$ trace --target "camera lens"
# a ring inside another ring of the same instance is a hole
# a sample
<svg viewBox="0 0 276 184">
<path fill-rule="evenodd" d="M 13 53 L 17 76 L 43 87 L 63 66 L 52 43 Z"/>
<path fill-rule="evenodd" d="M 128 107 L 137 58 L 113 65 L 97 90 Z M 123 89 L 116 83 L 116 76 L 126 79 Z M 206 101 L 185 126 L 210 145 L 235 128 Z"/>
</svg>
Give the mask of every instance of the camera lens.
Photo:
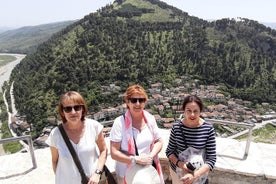
<svg viewBox="0 0 276 184">
<path fill-rule="evenodd" d="M 189 161 L 188 164 L 186 166 L 189 170 L 194 171 L 196 169 Z"/>
</svg>

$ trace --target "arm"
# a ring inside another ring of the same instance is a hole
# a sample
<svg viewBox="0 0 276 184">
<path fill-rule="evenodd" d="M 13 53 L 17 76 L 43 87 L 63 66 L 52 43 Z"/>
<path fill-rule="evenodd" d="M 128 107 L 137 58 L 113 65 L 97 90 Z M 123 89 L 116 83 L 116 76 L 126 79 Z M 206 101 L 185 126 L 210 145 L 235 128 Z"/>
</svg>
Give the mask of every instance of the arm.
<svg viewBox="0 0 276 184">
<path fill-rule="evenodd" d="M 207 173 L 210 169 L 209 165 L 205 164 L 198 170 L 193 172 L 192 172 L 189 170 L 188 169 L 189 172 L 183 176 L 180 180 L 185 183 L 187 182 L 192 183 L 197 180 L 202 176 Z M 183 170 L 187 170 L 186 166 L 187 165 L 183 164 Z"/>
<path fill-rule="evenodd" d="M 188 180 L 195 181 L 197 180 L 208 172 L 214 168 L 214 165 L 216 161 L 216 149 L 215 134 L 213 126 L 209 131 L 209 134 L 208 139 L 206 143 L 206 161 L 204 165 L 199 169 L 193 172 L 190 172 L 190 174 L 187 174 L 186 179 Z M 184 163 L 183 166 L 184 167 L 185 167 Z M 185 179 L 185 175 L 184 178 L 182 179 Z M 185 169 L 187 169 L 186 167 Z"/>
<path fill-rule="evenodd" d="M 177 156 L 175 154 L 176 147 L 175 132 L 174 127 L 173 127 L 170 134 L 168 145 L 166 149 L 166 156 L 168 157 L 169 161 L 173 163 L 175 166 L 176 164 L 176 163 L 178 160 Z"/>
<path fill-rule="evenodd" d="M 153 140 L 154 142 L 152 147 L 151 152 L 149 156 L 152 158 L 156 156 L 162 149 L 163 145 L 163 141 L 162 137 L 160 133 L 160 131 L 158 127 L 155 118 L 154 120 L 154 125 L 152 129 L 153 135 L 154 133 Z"/>
<path fill-rule="evenodd" d="M 105 164 L 107 157 L 107 149 L 104 137 L 103 131 L 101 131 L 98 136 L 98 140 L 97 138 L 96 143 L 99 149 L 100 154 L 98 160 L 97 166 L 96 169 L 102 171 L 103 171 L 103 168 Z M 89 183 L 98 182 L 100 181 L 101 174 L 99 174 L 93 173 L 91 177 L 90 176 L 90 180 Z"/>
<path fill-rule="evenodd" d="M 115 142 L 111 141 L 110 147 L 111 151 L 111 155 L 112 159 L 116 160 L 120 162 L 128 164 L 132 164 L 132 160 L 134 157 L 135 163 L 142 165 L 148 165 L 152 164 L 152 158 L 148 156 L 142 156 L 128 155 L 120 151 L 121 143 L 122 142 Z"/>
<path fill-rule="evenodd" d="M 131 155 L 127 155 L 120 151 L 121 146 L 121 142 L 118 142 L 110 141 L 110 147 L 112 160 L 113 159 L 117 161 L 129 164 L 131 163 L 131 159 L 132 157 Z"/>
<path fill-rule="evenodd" d="M 208 164 L 210 168 L 211 171 L 214 167 L 216 162 L 216 148 L 215 131 L 213 127 L 212 127 L 209 132 L 209 136 L 206 144 L 206 164 Z"/>
<path fill-rule="evenodd" d="M 59 156 L 58 151 L 55 147 L 50 146 L 50 148 L 52 159 L 52 167 L 55 174 L 56 172 L 56 170 Z"/>
<path fill-rule="evenodd" d="M 104 137 L 103 131 L 101 131 L 99 135 L 97 141 L 96 139 L 96 143 L 99 149 L 100 153 L 98 162 L 97 169 L 102 170 L 107 158 L 107 149 Z"/>
<path fill-rule="evenodd" d="M 154 144 L 153 148 L 150 154 L 151 159 L 152 158 L 158 154 L 162 149 L 163 145 L 163 141 L 160 137 L 160 139 L 156 140 Z"/>
<path fill-rule="evenodd" d="M 116 161 L 128 164 L 130 164 L 133 156 L 129 155 L 128 155 L 127 151 L 123 152 L 121 148 L 122 141 L 124 132 L 124 128 L 122 127 L 124 123 L 124 118 L 125 117 L 121 116 L 117 118 L 116 118 L 113 124 L 110 134 L 110 151 L 112 159 L 116 160 Z"/>
</svg>

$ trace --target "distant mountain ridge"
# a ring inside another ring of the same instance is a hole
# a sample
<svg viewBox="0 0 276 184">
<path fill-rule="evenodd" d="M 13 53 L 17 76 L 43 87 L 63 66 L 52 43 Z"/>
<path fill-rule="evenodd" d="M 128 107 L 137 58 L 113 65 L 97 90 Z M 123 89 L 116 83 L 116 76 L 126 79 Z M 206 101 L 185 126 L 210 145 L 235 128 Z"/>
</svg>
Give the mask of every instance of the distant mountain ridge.
<svg viewBox="0 0 276 184">
<path fill-rule="evenodd" d="M 29 26 L 23 27 L 16 29 L 8 30 L 1 33 L 0 34 L 0 52 L 9 53 L 16 53 L 27 54 L 34 51 L 37 47 L 40 44 L 46 41 L 55 33 L 61 30 L 76 21 L 63 21 L 65 22 L 60 22 L 45 24 L 34 26 Z"/>
<path fill-rule="evenodd" d="M 6 27 L 1 27 L 0 25 L 0 34 L 6 31 L 11 30 L 17 29 L 18 28 Z"/>
</svg>

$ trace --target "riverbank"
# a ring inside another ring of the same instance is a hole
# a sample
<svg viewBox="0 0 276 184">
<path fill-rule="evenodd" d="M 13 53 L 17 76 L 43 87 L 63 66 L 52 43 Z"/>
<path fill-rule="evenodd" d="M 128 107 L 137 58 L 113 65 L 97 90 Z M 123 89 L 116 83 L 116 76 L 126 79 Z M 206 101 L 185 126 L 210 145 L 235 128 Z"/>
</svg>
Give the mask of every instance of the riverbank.
<svg viewBox="0 0 276 184">
<path fill-rule="evenodd" d="M 2 92 L 2 87 L 5 81 L 8 81 L 10 77 L 10 75 L 13 69 L 16 65 L 20 63 L 20 61 L 27 55 L 19 54 L 14 54 L 4 53 L 0 53 L 0 55 L 10 55 L 16 57 L 16 60 L 12 61 L 5 65 L 0 67 L 0 92 Z"/>
</svg>

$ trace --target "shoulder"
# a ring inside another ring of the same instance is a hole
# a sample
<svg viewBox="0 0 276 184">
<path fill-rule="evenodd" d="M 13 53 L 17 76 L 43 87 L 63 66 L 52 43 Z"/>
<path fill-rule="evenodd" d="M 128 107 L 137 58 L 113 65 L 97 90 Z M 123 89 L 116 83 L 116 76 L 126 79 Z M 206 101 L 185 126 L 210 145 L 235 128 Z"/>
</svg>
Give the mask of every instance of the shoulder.
<svg viewBox="0 0 276 184">
<path fill-rule="evenodd" d="M 59 139 L 61 139 L 61 137 L 62 137 L 60 132 L 58 128 L 58 126 L 57 126 L 53 128 L 50 133 L 48 137 L 45 142 L 47 144 L 50 146 L 56 146 Z"/>
<path fill-rule="evenodd" d="M 101 123 L 93 119 L 87 118 L 85 119 L 85 123 L 87 127 L 91 127 L 96 128 L 94 127 L 102 128 L 103 126 Z"/>
<path fill-rule="evenodd" d="M 113 126 L 115 124 L 117 126 L 121 126 L 124 122 L 124 117 L 125 116 L 121 115 L 117 117 L 116 117 L 114 121 Z"/>
<path fill-rule="evenodd" d="M 175 120 L 173 123 L 172 127 L 174 128 L 178 128 L 182 126 L 182 124 L 181 120 Z"/>
<path fill-rule="evenodd" d="M 50 136 L 56 136 L 57 134 L 61 134 L 60 133 L 58 126 L 54 127 L 51 131 Z"/>
<path fill-rule="evenodd" d="M 207 122 L 204 120 L 202 127 L 210 129 L 214 129 L 213 125 L 211 123 Z"/>
<path fill-rule="evenodd" d="M 144 117 L 149 124 L 155 126 L 156 126 L 156 120 L 154 116 L 155 115 L 153 115 L 147 111 L 145 109 L 144 111 L 143 114 L 144 112 Z"/>
</svg>

